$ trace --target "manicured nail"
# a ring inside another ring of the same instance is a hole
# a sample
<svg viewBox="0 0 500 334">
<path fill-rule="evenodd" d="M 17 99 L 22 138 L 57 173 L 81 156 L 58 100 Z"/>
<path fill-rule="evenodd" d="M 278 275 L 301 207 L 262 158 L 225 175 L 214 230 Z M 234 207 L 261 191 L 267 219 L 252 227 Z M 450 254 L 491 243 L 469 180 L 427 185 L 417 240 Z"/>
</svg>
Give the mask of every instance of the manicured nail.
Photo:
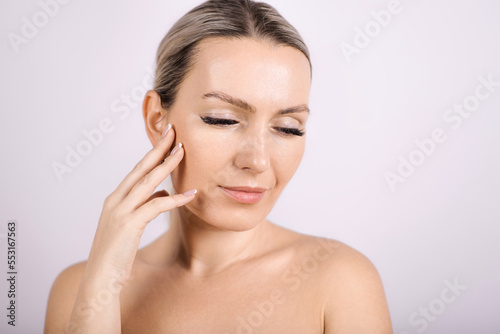
<svg viewBox="0 0 500 334">
<path fill-rule="evenodd" d="M 182 145 L 182 143 L 178 143 L 171 152 L 170 155 L 174 155 L 179 149 Z"/>
<path fill-rule="evenodd" d="M 161 136 L 161 138 L 164 138 L 168 132 L 171 128 L 171 125 L 170 122 L 164 130 Z"/>
<path fill-rule="evenodd" d="M 185 196 L 190 196 L 196 193 L 197 193 L 197 189 L 194 189 L 187 191 L 182 194 Z"/>
</svg>

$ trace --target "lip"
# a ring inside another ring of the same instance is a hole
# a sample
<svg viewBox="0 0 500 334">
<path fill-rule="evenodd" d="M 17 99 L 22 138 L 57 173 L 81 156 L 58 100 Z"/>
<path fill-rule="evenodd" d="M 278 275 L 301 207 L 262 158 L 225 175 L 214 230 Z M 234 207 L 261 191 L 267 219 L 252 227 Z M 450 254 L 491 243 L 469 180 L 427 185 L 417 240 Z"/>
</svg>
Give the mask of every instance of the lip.
<svg viewBox="0 0 500 334">
<path fill-rule="evenodd" d="M 268 189 L 257 187 L 226 187 L 220 186 L 225 193 L 235 200 L 241 203 L 255 203 L 259 201 L 263 197 L 265 192 Z"/>
</svg>

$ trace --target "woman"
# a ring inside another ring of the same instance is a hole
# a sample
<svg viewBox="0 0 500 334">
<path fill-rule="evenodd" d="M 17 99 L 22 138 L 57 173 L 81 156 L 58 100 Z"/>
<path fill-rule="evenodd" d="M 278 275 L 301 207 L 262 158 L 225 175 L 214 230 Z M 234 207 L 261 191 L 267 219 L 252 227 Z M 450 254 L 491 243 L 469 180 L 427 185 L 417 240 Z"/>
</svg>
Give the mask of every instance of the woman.
<svg viewBox="0 0 500 334">
<path fill-rule="evenodd" d="M 297 233 L 273 224 L 266 217 L 299 165 L 304 151 L 311 73 L 308 50 L 297 31 L 270 6 L 248 0 L 216 0 L 203 3 L 180 19 L 168 33 L 159 46 L 154 90 L 147 93 L 142 107 L 148 136 L 154 146 L 106 199 L 88 260 L 65 269 L 55 281 L 50 294 L 44 333 L 350 333 L 393 333 L 382 285 L 377 271 L 366 257 L 341 242 Z M 171 212 L 170 229 L 148 246 L 138 250 L 139 241 L 146 224 L 163 212 Z M 170 174 L 175 194 L 170 195 L 165 191 L 153 192 Z"/>
</svg>

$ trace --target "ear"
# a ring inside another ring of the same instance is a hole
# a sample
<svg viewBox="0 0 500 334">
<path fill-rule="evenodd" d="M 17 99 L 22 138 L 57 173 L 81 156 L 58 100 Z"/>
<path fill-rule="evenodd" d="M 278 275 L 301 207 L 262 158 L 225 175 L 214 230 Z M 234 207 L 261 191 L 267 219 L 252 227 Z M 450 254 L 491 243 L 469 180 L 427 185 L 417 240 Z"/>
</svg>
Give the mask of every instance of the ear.
<svg viewBox="0 0 500 334">
<path fill-rule="evenodd" d="M 161 100 L 159 94 L 153 90 L 149 90 L 146 94 L 143 103 L 143 114 L 147 135 L 154 147 L 161 138 L 161 134 L 168 123 L 167 111 L 162 108 L 161 104 Z"/>
</svg>

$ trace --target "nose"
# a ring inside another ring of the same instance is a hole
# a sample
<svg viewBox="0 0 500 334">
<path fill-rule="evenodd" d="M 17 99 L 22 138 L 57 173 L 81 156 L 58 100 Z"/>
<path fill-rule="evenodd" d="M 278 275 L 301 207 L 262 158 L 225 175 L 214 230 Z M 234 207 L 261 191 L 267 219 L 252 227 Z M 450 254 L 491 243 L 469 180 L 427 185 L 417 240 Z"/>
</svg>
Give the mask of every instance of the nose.
<svg viewBox="0 0 500 334">
<path fill-rule="evenodd" d="M 264 131 L 255 129 L 252 134 L 250 130 L 244 136 L 240 142 L 235 160 L 235 165 L 242 170 L 250 170 L 260 174 L 270 168 L 270 160 L 269 143 L 266 143 L 267 138 Z"/>
</svg>

